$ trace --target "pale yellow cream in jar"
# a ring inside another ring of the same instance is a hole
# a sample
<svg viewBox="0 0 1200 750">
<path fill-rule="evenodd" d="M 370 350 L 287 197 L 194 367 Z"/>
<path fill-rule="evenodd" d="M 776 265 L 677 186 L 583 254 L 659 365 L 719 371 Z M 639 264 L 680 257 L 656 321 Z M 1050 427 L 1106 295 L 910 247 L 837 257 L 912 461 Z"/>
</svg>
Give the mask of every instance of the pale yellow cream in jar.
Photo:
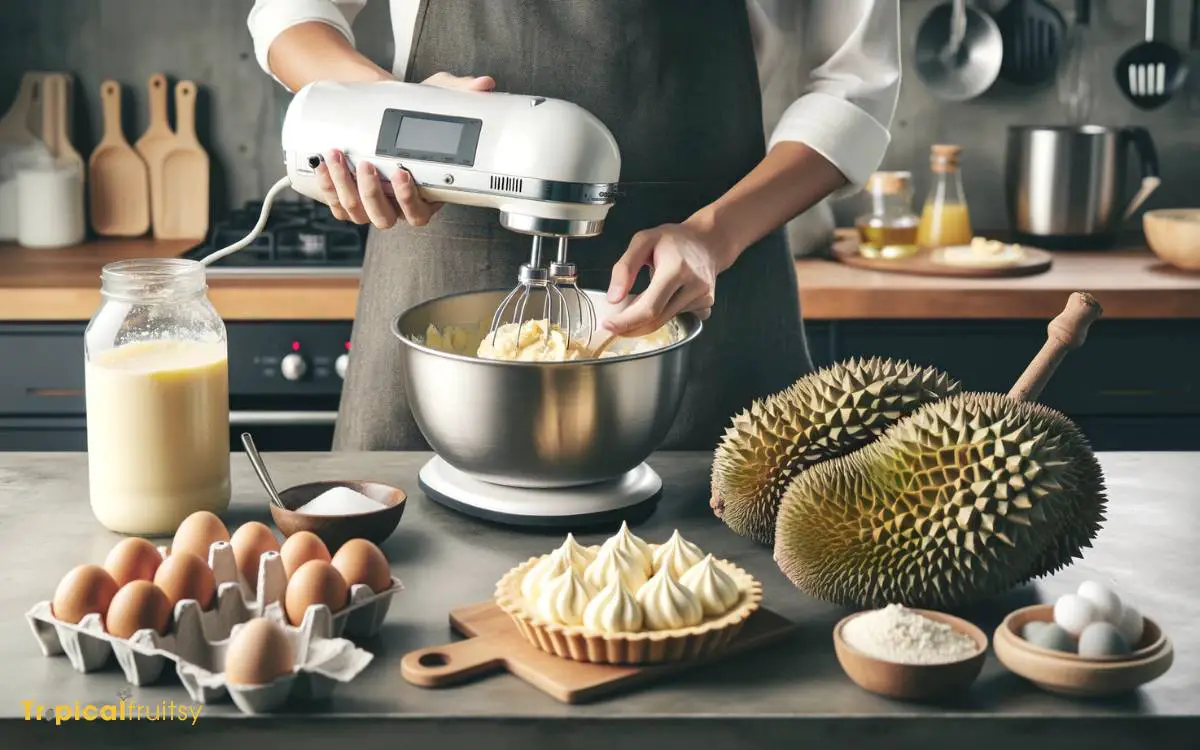
<svg viewBox="0 0 1200 750">
<path fill-rule="evenodd" d="M 116 532 L 143 535 L 172 533 L 184 518 L 199 509 L 222 513 L 230 501 L 228 382 L 228 365 L 226 344 L 163 340 L 130 343 L 92 355 L 85 366 L 90 501 L 94 513 L 104 526 Z"/>
</svg>

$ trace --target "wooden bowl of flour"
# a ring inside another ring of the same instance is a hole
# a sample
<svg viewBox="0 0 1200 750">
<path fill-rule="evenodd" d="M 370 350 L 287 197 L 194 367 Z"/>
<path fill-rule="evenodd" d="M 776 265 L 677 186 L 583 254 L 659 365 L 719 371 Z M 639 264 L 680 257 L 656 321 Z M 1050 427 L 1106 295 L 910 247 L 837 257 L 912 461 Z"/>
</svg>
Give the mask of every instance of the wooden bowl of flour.
<svg viewBox="0 0 1200 750">
<path fill-rule="evenodd" d="M 843 634 L 848 623 L 871 612 L 863 611 L 846 617 L 835 626 L 833 636 L 835 650 L 839 663 L 849 678 L 861 688 L 889 698 L 916 701 L 934 700 L 965 691 L 978 678 L 985 660 L 989 640 L 984 632 L 968 621 L 940 612 L 911 608 L 910 612 L 947 625 L 974 642 L 976 649 L 971 655 L 953 660 L 934 663 L 902 663 L 872 656 L 851 646 Z"/>
</svg>

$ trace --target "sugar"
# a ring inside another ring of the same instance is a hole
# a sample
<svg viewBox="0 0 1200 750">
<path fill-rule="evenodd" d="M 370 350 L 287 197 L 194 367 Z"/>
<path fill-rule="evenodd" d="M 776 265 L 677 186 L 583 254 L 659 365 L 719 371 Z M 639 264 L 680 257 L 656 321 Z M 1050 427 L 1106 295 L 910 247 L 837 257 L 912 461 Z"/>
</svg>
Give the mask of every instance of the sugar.
<svg viewBox="0 0 1200 750">
<path fill-rule="evenodd" d="M 357 514 L 378 511 L 382 509 L 382 504 L 348 487 L 338 486 L 325 491 L 302 506 L 296 509 L 297 512 L 310 515 L 333 516 Z"/>
</svg>

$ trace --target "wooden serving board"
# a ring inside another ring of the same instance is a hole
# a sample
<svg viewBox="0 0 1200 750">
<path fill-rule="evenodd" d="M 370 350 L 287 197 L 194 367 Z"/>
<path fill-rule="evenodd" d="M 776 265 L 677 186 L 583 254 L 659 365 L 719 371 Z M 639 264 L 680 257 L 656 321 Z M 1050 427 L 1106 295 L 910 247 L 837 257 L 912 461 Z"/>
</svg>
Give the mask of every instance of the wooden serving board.
<svg viewBox="0 0 1200 750">
<path fill-rule="evenodd" d="M 454 610 L 450 614 L 450 625 L 456 631 L 468 637 L 464 640 L 411 652 L 403 656 L 401 670 L 405 680 L 420 687 L 435 688 L 454 686 L 488 674 L 507 671 L 562 702 L 570 704 L 581 703 L 615 694 L 693 667 L 786 639 L 796 631 L 796 624 L 769 610 L 760 609 L 747 620 L 741 632 L 725 650 L 704 659 L 648 666 L 600 665 L 573 661 L 541 651 L 523 638 L 510 618 L 492 600 Z"/>
<path fill-rule="evenodd" d="M 1022 246 L 1025 256 L 1023 260 L 1013 265 L 991 267 L 959 266 L 937 262 L 933 256 L 936 251 L 922 250 L 910 257 L 899 259 L 884 259 L 868 258 L 859 254 L 859 241 L 856 234 L 839 232 L 832 247 L 832 254 L 836 260 L 846 265 L 869 270 L 916 275 L 968 278 L 996 278 L 1030 276 L 1042 273 L 1050 269 L 1053 260 L 1051 254 L 1046 251 Z"/>
</svg>

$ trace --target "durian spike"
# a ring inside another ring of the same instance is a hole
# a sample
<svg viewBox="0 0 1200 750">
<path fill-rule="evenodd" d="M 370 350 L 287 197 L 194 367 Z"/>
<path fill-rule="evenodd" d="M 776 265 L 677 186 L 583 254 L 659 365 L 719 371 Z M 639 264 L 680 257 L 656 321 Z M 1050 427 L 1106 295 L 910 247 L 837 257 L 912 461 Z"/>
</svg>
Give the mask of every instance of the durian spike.
<svg viewBox="0 0 1200 750">
<path fill-rule="evenodd" d="M 1048 324 L 1046 342 L 1021 375 L 1008 394 L 1009 398 L 1019 401 L 1036 401 L 1068 351 L 1076 349 L 1083 345 L 1090 325 L 1102 316 L 1102 308 L 1093 296 L 1085 292 L 1075 292 L 1070 297 L 1064 310 Z"/>
</svg>

